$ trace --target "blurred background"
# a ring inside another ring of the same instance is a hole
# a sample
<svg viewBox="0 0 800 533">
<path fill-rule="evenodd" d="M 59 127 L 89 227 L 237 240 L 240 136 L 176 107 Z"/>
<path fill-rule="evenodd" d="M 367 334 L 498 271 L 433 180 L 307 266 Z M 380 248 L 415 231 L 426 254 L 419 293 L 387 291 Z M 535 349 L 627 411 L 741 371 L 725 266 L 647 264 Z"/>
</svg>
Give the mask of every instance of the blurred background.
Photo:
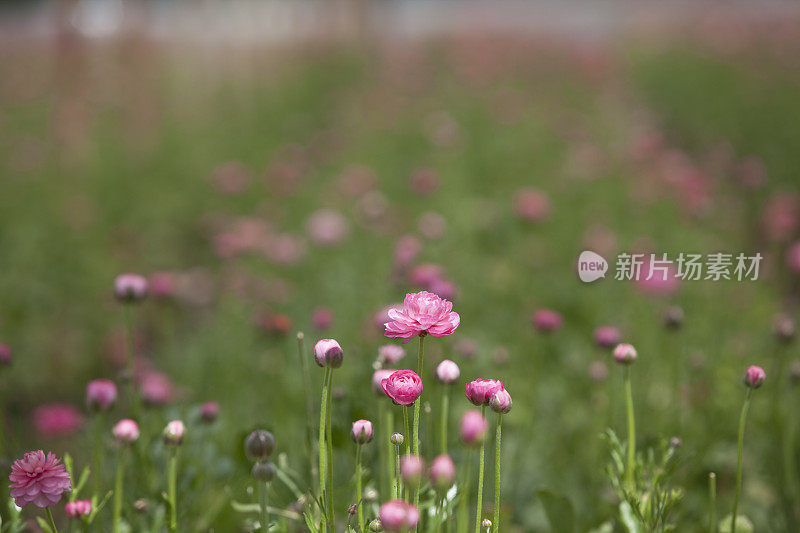
<svg viewBox="0 0 800 533">
<path fill-rule="evenodd" d="M 135 310 L 139 381 L 152 406 L 148 423 L 157 430 L 177 415 L 193 421 L 181 482 L 183 521 L 193 531 L 238 531 L 244 528 L 230 501 L 252 501 L 241 440 L 255 426 L 273 430 L 285 465 L 303 479 L 307 461 L 301 450 L 306 419 L 295 336 L 338 338 L 345 351 L 333 412 L 339 509 L 349 506 L 353 446 L 348 437 L 351 420 L 377 416 L 369 381 L 382 336 L 380 310 L 422 287 L 452 300 L 463 321 L 454 336 L 426 343 L 428 366 L 447 356 L 460 364 L 464 380 L 492 376 L 504 381 L 515 401 L 505 424 L 504 531 L 551 531 L 536 491 L 545 488 L 571 500 L 580 532 L 616 521 L 618 502 L 604 470 L 610 458 L 601 434 L 607 426 L 625 433 L 620 369 L 592 337 L 597 326 L 612 325 L 640 350 L 633 381 L 641 447 L 678 436 L 684 461 L 675 481 L 686 493 L 674 516 L 678 531 L 707 531 L 707 474 L 718 473 L 720 516 L 732 502 L 742 372 L 751 363 L 766 368 L 767 384 L 755 394 L 746 443 L 743 511 L 761 531 L 798 531 L 798 504 L 786 466 L 798 453 L 783 444 L 797 434 L 796 346 L 790 341 L 798 299 L 800 203 L 797 170 L 800 166 L 800 6 L 795 2 L 687 2 L 217 1 L 66 0 L 54 2 L 0 2 L 0 342 L 12 348 L 13 362 L 0 370 L 7 458 L 41 447 L 88 462 L 84 387 L 91 378 L 117 377 L 124 354 L 124 314 L 112 294 L 113 277 L 128 270 L 150 276 L 152 297 Z M 760 253 L 765 256 L 758 281 L 700 281 L 651 286 L 606 279 L 590 285 L 577 280 L 573 263 L 584 248 L 611 260 L 619 253 Z M 530 317 L 541 307 L 561 313 L 564 327 L 547 335 L 535 330 Z M 222 412 L 212 429 L 199 427 L 198 405 L 218 401 Z M 663 316 L 683 309 L 682 328 L 665 327 Z M 277 488 L 276 505 L 291 506 L 292 491 Z M 470 405 L 456 398 L 452 420 Z M 130 495 L 152 499 L 158 487 Z"/>
</svg>

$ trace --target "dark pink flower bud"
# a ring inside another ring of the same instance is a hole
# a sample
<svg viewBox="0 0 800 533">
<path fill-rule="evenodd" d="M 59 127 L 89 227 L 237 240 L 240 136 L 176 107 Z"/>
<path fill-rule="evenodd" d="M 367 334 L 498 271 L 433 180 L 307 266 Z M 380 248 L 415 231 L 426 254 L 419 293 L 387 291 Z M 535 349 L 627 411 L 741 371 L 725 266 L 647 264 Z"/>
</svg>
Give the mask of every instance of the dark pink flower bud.
<svg viewBox="0 0 800 533">
<path fill-rule="evenodd" d="M 764 371 L 761 367 L 757 366 L 751 366 L 747 368 L 743 378 L 744 384 L 748 387 L 754 389 L 758 388 L 764 383 L 766 376 Z"/>
<path fill-rule="evenodd" d="M 379 514 L 379 518 L 385 531 L 393 533 L 404 533 L 417 527 L 420 517 L 418 509 L 413 505 L 402 500 L 393 500 L 383 504 L 380 508 Z"/>
<path fill-rule="evenodd" d="M 165 444 L 171 446 L 177 446 L 182 444 L 185 432 L 185 426 L 181 420 L 172 420 L 167 424 L 162 433 L 162 437 Z"/>
<path fill-rule="evenodd" d="M 7 366 L 11 364 L 12 358 L 12 352 L 10 346 L 4 343 L 0 343 L 0 366 Z"/>
<path fill-rule="evenodd" d="M 477 406 L 481 406 L 488 405 L 492 395 L 499 391 L 504 389 L 503 383 L 500 381 L 492 379 L 478 379 L 466 384 L 465 389 L 465 393 L 470 402 Z"/>
<path fill-rule="evenodd" d="M 358 444 L 364 444 L 370 442 L 373 437 L 373 426 L 370 421 L 361 419 L 353 422 L 351 432 L 351 437 L 354 442 Z"/>
<path fill-rule="evenodd" d="M 313 310 L 311 320 L 312 326 L 319 331 L 324 331 L 330 328 L 333 323 L 334 314 L 328 307 L 318 307 Z"/>
<path fill-rule="evenodd" d="M 394 372 L 387 378 L 383 379 L 381 383 L 383 390 L 389 398 L 398 404 L 403 405 L 410 405 L 414 403 L 421 394 L 423 390 L 423 384 L 421 379 L 413 370 L 399 370 Z"/>
<path fill-rule="evenodd" d="M 264 430 L 253 430 L 245 440 L 245 452 L 248 458 L 252 460 L 262 460 L 271 456 L 275 448 L 275 439 L 271 432 Z"/>
<path fill-rule="evenodd" d="M 253 478 L 257 481 L 265 483 L 271 482 L 276 474 L 276 469 L 273 463 L 268 460 L 263 460 L 255 463 L 251 471 Z"/>
<path fill-rule="evenodd" d="M 451 487 L 455 479 L 456 473 L 456 468 L 454 462 L 450 456 L 446 454 L 442 454 L 435 457 L 430 466 L 430 475 L 431 485 L 438 491 L 445 491 Z"/>
<path fill-rule="evenodd" d="M 489 403 L 491 409 L 498 413 L 505 414 L 509 412 L 512 406 L 512 400 L 510 395 L 507 390 L 503 389 L 493 394 Z"/>
<path fill-rule="evenodd" d="M 460 433 L 462 441 L 469 446 L 480 444 L 485 437 L 488 428 L 488 424 L 480 411 L 472 409 L 465 412 L 462 416 L 460 426 Z"/>
<path fill-rule="evenodd" d="M 616 327 L 610 326 L 601 326 L 594 330 L 594 340 L 598 347 L 606 349 L 612 348 L 621 342 L 621 333 Z"/>
<path fill-rule="evenodd" d="M 532 318 L 532 324 L 536 330 L 542 333 L 549 333 L 554 332 L 561 328 L 563 321 L 561 314 L 555 311 L 548 309 L 539 309 L 534 314 Z"/>
<path fill-rule="evenodd" d="M 613 356 L 616 362 L 620 364 L 626 365 L 630 365 L 635 361 L 637 357 L 637 353 L 635 349 L 632 345 L 623 343 L 616 346 L 613 351 Z"/>
<path fill-rule="evenodd" d="M 91 381 L 87 384 L 86 393 L 86 399 L 87 405 L 90 410 L 107 411 L 115 403 L 117 396 L 117 388 L 114 382 L 106 379 L 99 379 Z"/>
<path fill-rule="evenodd" d="M 220 408 L 218 403 L 213 401 L 209 402 L 205 402 L 201 407 L 200 410 L 200 416 L 201 420 L 207 423 L 211 423 L 215 421 L 218 417 Z"/>
<path fill-rule="evenodd" d="M 65 506 L 65 513 L 68 518 L 78 518 L 82 516 L 87 516 L 91 513 L 92 507 L 92 502 L 88 499 L 83 500 L 78 500 L 67 502 Z"/>
<path fill-rule="evenodd" d="M 391 344 L 387 344 L 380 347 L 378 351 L 378 361 L 383 364 L 388 365 L 395 365 L 406 356 L 406 350 L 399 345 Z"/>
<path fill-rule="evenodd" d="M 142 300 L 147 296 L 148 290 L 148 281 L 142 276 L 137 274 L 125 273 L 116 277 L 114 283 L 114 292 L 115 296 L 119 301 L 127 303 L 137 302 Z"/>
<path fill-rule="evenodd" d="M 22 459 L 17 459 L 11 467 L 10 482 L 10 495 L 18 507 L 24 507 L 31 503 L 40 508 L 50 508 L 59 502 L 63 494 L 72 490 L 70 477 L 58 458 L 51 452 L 44 453 L 42 449 L 26 453 Z"/>
<path fill-rule="evenodd" d="M 151 273 L 148 279 L 148 289 L 150 294 L 154 297 L 160 299 L 167 299 L 174 296 L 176 288 L 176 277 L 172 272 L 164 271 Z"/>
<path fill-rule="evenodd" d="M 372 389 L 375 394 L 380 397 L 384 397 L 385 395 L 382 386 L 382 381 L 390 376 L 396 371 L 392 369 L 379 369 L 374 371 L 371 382 L 372 384 Z"/>
<path fill-rule="evenodd" d="M 314 351 L 315 362 L 321 367 L 326 367 L 337 368 L 341 366 L 343 361 L 343 352 L 338 342 L 333 339 L 322 339 L 315 344 Z"/>
<path fill-rule="evenodd" d="M 435 370 L 435 377 L 440 383 L 449 384 L 455 383 L 460 378 L 460 370 L 457 364 L 449 359 L 445 359 L 438 364 Z"/>
<path fill-rule="evenodd" d="M 395 432 L 397 433 L 393 433 L 390 437 L 390 442 L 395 446 L 399 448 L 399 447 L 403 445 L 405 439 L 404 438 L 403 434 L 399 433 Z"/>
<path fill-rule="evenodd" d="M 131 444 L 138 439 L 140 434 L 138 425 L 134 420 L 128 419 L 122 419 L 116 423 L 112 431 L 112 433 L 116 441 L 121 444 Z"/>
<path fill-rule="evenodd" d="M 425 462 L 423 458 L 417 455 L 403 455 L 400 459 L 400 474 L 404 483 L 409 486 L 416 487 L 420 484 L 425 472 Z"/>
</svg>

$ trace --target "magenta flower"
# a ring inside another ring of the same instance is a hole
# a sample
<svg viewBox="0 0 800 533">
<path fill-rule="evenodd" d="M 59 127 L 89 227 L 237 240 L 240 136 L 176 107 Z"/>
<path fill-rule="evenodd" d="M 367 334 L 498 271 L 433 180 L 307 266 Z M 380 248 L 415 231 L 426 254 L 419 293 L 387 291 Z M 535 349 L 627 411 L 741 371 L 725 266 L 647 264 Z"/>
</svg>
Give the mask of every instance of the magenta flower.
<svg viewBox="0 0 800 533">
<path fill-rule="evenodd" d="M 392 375 L 396 371 L 392 369 L 379 369 L 374 371 L 371 382 L 372 382 L 372 388 L 376 395 L 381 396 L 385 395 L 382 385 L 382 381 Z"/>
<path fill-rule="evenodd" d="M 465 393 L 470 402 L 477 406 L 483 406 L 488 405 L 492 396 L 499 391 L 504 390 L 504 386 L 501 381 L 492 379 L 478 379 L 466 384 L 465 389 Z"/>
<path fill-rule="evenodd" d="M 385 531 L 393 533 L 402 533 L 416 528 L 420 518 L 420 514 L 418 510 L 414 505 L 398 499 L 387 502 L 380 507 L 379 516 L 382 525 Z"/>
<path fill-rule="evenodd" d="M 140 384 L 140 391 L 143 399 L 148 405 L 161 406 L 171 402 L 175 394 L 174 387 L 170 379 L 166 374 L 155 371 L 147 371 L 142 378 Z"/>
<path fill-rule="evenodd" d="M 174 273 L 167 271 L 158 271 L 150 274 L 148 278 L 148 283 L 149 291 L 155 298 L 164 299 L 171 298 L 175 293 L 177 280 Z"/>
<path fill-rule="evenodd" d="M 68 518 L 78 518 L 82 516 L 88 516 L 92 510 L 92 502 L 88 499 L 83 500 L 78 500 L 67 502 L 65 506 L 65 513 Z"/>
<path fill-rule="evenodd" d="M 384 392 L 396 403 L 402 405 L 410 405 L 414 403 L 421 394 L 423 390 L 423 384 L 421 379 L 413 370 L 399 370 L 392 373 L 389 377 L 382 380 L 381 385 Z"/>
<path fill-rule="evenodd" d="M 404 300 L 404 306 L 403 310 L 391 309 L 387 312 L 392 321 L 385 323 L 385 336 L 390 337 L 408 339 L 415 336 L 421 336 L 429 334 L 438 338 L 452 334 L 457 328 L 460 322 L 460 317 L 457 313 L 452 311 L 452 303 L 426 291 L 416 293 L 408 293 Z"/>
<path fill-rule="evenodd" d="M 430 469 L 430 475 L 431 485 L 439 491 L 443 491 L 451 487 L 455 479 L 456 473 L 456 468 L 454 462 L 450 456 L 446 454 L 440 454 L 431 462 Z"/>
<path fill-rule="evenodd" d="M 83 416 L 78 409 L 68 404 L 54 403 L 41 406 L 36 409 L 33 415 L 34 421 L 34 425 L 39 433 L 45 436 L 50 437 L 66 436 L 75 433 L 80 427 L 84 420 Z"/>
<path fill-rule="evenodd" d="M 760 387 L 764 383 L 766 376 L 764 371 L 760 366 L 752 366 L 748 367 L 743 377 L 743 381 L 747 387 L 755 389 Z"/>
<path fill-rule="evenodd" d="M 113 381 L 105 379 L 98 379 L 92 381 L 87 384 L 86 393 L 86 402 L 90 410 L 107 411 L 115 403 L 117 396 L 117 388 Z"/>
<path fill-rule="evenodd" d="M 435 370 L 435 377 L 440 383 L 449 384 L 455 383 L 460 378 L 460 370 L 457 364 L 449 359 L 445 359 L 438 364 Z"/>
<path fill-rule="evenodd" d="M 359 444 L 364 444 L 370 442 L 373 437 L 373 426 L 370 421 L 361 419 L 353 422 L 351 432 L 351 437 L 353 441 Z"/>
<path fill-rule="evenodd" d="M 550 333 L 556 331 L 561 328 L 563 321 L 561 314 L 553 310 L 547 309 L 539 309 L 534 314 L 532 318 L 532 324 L 536 330 L 542 333 Z"/>
<path fill-rule="evenodd" d="M 462 416 L 460 423 L 460 435 L 463 442 L 469 446 L 479 444 L 482 442 L 488 430 L 488 424 L 481 412 L 474 409 L 465 412 Z"/>
<path fill-rule="evenodd" d="M 146 278 L 138 274 L 124 273 L 116 277 L 114 281 L 114 295 L 119 301 L 128 303 L 141 301 L 147 296 L 148 290 L 148 283 Z"/>
<path fill-rule="evenodd" d="M 63 494 L 72 490 L 70 477 L 60 460 L 52 452 L 44 453 L 42 449 L 26 453 L 23 458 L 15 461 L 12 466 L 12 471 L 9 478 L 12 483 L 9 487 L 11 496 L 18 507 L 24 507 L 31 503 L 41 508 L 50 507 L 59 502 Z"/>
<path fill-rule="evenodd" d="M 600 326 L 595 329 L 593 336 L 596 345 L 601 348 L 608 349 L 612 348 L 618 344 L 621 340 L 621 333 L 615 326 Z"/>
</svg>

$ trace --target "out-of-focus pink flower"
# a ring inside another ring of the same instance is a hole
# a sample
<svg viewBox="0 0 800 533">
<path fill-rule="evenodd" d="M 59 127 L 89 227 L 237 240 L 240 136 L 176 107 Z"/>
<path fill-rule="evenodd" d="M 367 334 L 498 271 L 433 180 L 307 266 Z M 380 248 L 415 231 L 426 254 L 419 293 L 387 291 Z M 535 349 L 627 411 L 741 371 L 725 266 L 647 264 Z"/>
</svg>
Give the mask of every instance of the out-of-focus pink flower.
<svg viewBox="0 0 800 533">
<path fill-rule="evenodd" d="M 457 313 L 452 311 L 452 303 L 426 291 L 415 293 L 406 294 L 403 310 L 390 309 L 388 313 L 392 321 L 387 323 L 385 335 L 389 337 L 408 339 L 412 337 L 427 334 L 437 337 L 442 337 L 452 334 L 457 328 L 460 322 L 460 317 Z"/>
<path fill-rule="evenodd" d="M 385 332 L 385 324 L 391 320 L 389 316 L 389 310 L 394 309 L 400 310 L 404 306 L 400 303 L 395 303 L 387 306 L 376 312 L 373 317 L 373 322 L 375 325 L 381 332 Z"/>
<path fill-rule="evenodd" d="M 316 344 L 314 348 L 314 354 L 315 362 L 321 367 L 327 367 L 336 368 L 340 367 L 343 361 L 343 351 L 338 342 L 333 339 L 321 339 Z"/>
<path fill-rule="evenodd" d="M 18 459 L 13 463 L 10 476 L 10 494 L 18 507 L 24 507 L 31 503 L 40 508 L 50 507 L 58 503 L 64 494 L 72 490 L 70 477 L 60 460 L 51 452 L 44 453 L 42 449 L 26 453 L 22 459 Z"/>
<path fill-rule="evenodd" d="M 320 306 L 313 310 L 311 320 L 312 325 L 316 330 L 321 331 L 327 330 L 333 324 L 334 316 L 333 312 L 327 307 Z"/>
<path fill-rule="evenodd" d="M 375 188 L 377 183 L 377 179 L 373 170 L 367 167 L 358 165 L 354 165 L 344 169 L 337 180 L 337 189 L 344 195 L 350 197 L 358 197 L 366 194 Z"/>
<path fill-rule="evenodd" d="M 630 344 L 623 343 L 616 346 L 613 351 L 613 356 L 616 362 L 625 365 L 630 365 L 636 360 L 637 356 L 637 352 L 635 348 Z"/>
<path fill-rule="evenodd" d="M 746 386 L 750 388 L 756 389 L 763 385 L 766 377 L 764 370 L 758 366 L 753 365 L 748 367 L 743 377 L 743 381 Z"/>
<path fill-rule="evenodd" d="M 86 390 L 86 402 L 90 410 L 106 411 L 115 403 L 117 396 L 117 387 L 113 381 L 105 379 L 99 379 L 88 382 Z"/>
<path fill-rule="evenodd" d="M 434 193 L 439 188 L 439 178 L 437 173 L 433 169 L 427 168 L 419 168 L 412 173 L 410 178 L 412 190 L 416 193 L 423 196 L 428 196 Z"/>
<path fill-rule="evenodd" d="M 252 177 L 252 173 L 246 166 L 239 162 L 235 161 L 230 161 L 222 164 L 213 171 L 210 178 L 213 186 L 219 193 L 231 195 L 243 192 L 250 184 Z"/>
<path fill-rule="evenodd" d="M 455 383 L 460 378 L 460 370 L 457 364 L 449 359 L 445 359 L 438 364 L 435 370 L 435 377 L 440 383 L 449 384 Z"/>
<path fill-rule="evenodd" d="M 392 373 L 389 377 L 385 378 L 381 381 L 382 388 L 388 397 L 398 404 L 403 405 L 410 405 L 414 403 L 421 394 L 423 390 L 423 384 L 421 379 L 413 370 L 399 370 Z"/>
<path fill-rule="evenodd" d="M 370 442 L 373 437 L 373 426 L 370 421 L 361 419 L 353 422 L 351 430 L 351 437 L 354 442 L 358 444 L 364 444 Z"/>
<path fill-rule="evenodd" d="M 167 375 L 161 372 L 149 370 L 145 372 L 140 381 L 139 387 L 143 399 L 148 405 L 157 406 L 161 406 L 171 402 L 175 394 L 173 383 Z"/>
<path fill-rule="evenodd" d="M 762 210 L 761 221 L 766 237 L 773 242 L 785 242 L 794 236 L 800 224 L 800 207 L 797 196 L 793 194 L 781 193 L 777 193 L 770 197 L 766 202 Z"/>
<path fill-rule="evenodd" d="M 492 396 L 497 392 L 504 390 L 504 386 L 501 381 L 493 379 L 477 379 L 466 384 L 465 389 L 465 393 L 470 402 L 477 406 L 484 406 L 488 405 Z"/>
<path fill-rule="evenodd" d="M 406 485 L 414 487 L 419 485 L 424 475 L 426 467 L 424 459 L 417 455 L 403 455 L 400 460 L 400 474 L 403 481 Z"/>
<path fill-rule="evenodd" d="M 534 223 L 538 223 L 544 221 L 550 216 L 552 209 L 551 203 L 549 197 L 543 192 L 533 189 L 520 189 L 514 194 L 513 201 L 513 206 L 515 214 L 524 221 Z"/>
<path fill-rule="evenodd" d="M 441 147 L 448 147 L 453 145 L 460 139 L 460 127 L 458 123 L 451 114 L 444 110 L 440 110 L 433 113 L 425 119 L 425 130 L 429 140 L 434 146 Z"/>
<path fill-rule="evenodd" d="M 405 268 L 414 261 L 422 250 L 422 244 L 417 236 L 409 235 L 403 235 L 397 241 L 394 250 L 394 263 L 397 268 Z"/>
<path fill-rule="evenodd" d="M 262 251 L 267 260 L 278 265 L 287 266 L 291 266 L 297 264 L 305 256 L 306 250 L 306 246 L 303 240 L 289 234 L 279 234 L 270 238 L 268 242 Z"/>
<path fill-rule="evenodd" d="M 800 274 L 800 241 L 796 241 L 787 249 L 785 257 L 787 267 L 795 274 Z"/>
<path fill-rule="evenodd" d="M 457 341 L 454 347 L 455 351 L 463 357 L 467 359 L 471 359 L 476 355 L 478 350 L 478 346 L 477 342 L 472 339 L 468 338 L 462 338 Z"/>
<path fill-rule="evenodd" d="M 185 432 L 185 426 L 181 420 L 171 420 L 165 427 L 162 433 L 162 439 L 166 445 L 175 446 L 181 445 L 183 441 Z"/>
<path fill-rule="evenodd" d="M 563 321 L 562 315 L 554 310 L 546 309 L 540 309 L 535 311 L 532 317 L 532 324 L 537 331 L 544 333 L 550 333 L 556 331 L 562 327 Z"/>
<path fill-rule="evenodd" d="M 406 356 L 406 350 L 400 346 L 395 344 L 388 344 L 381 346 L 378 350 L 378 360 L 381 364 L 388 365 L 395 365 Z"/>
<path fill-rule="evenodd" d="M 385 531 L 392 533 L 404 533 L 416 528 L 420 518 L 419 511 L 414 505 L 399 499 L 386 502 L 380 507 L 379 514 L 380 521 Z"/>
<path fill-rule="evenodd" d="M 671 295 L 678 291 L 680 287 L 680 281 L 676 268 L 670 263 L 666 265 L 656 265 L 649 254 L 641 266 L 639 278 L 634 281 L 636 288 L 642 293 L 653 296 Z"/>
<path fill-rule="evenodd" d="M 329 209 L 321 209 L 312 214 L 307 223 L 307 233 L 312 242 L 322 246 L 332 246 L 341 243 L 347 236 L 349 230 L 347 220 L 337 211 Z"/>
<path fill-rule="evenodd" d="M 207 423 L 211 423 L 215 421 L 219 415 L 220 407 L 218 403 L 213 401 L 203 403 L 200 409 L 200 419 Z"/>
<path fill-rule="evenodd" d="M 601 348 L 610 349 L 620 343 L 621 335 L 619 329 L 613 326 L 600 326 L 595 329 L 593 336 L 595 343 Z"/>
<path fill-rule="evenodd" d="M 359 202 L 360 212 L 363 218 L 366 222 L 370 223 L 370 227 L 374 227 L 373 224 L 384 219 L 389 207 L 388 202 L 383 194 L 378 191 L 371 191 L 363 195 Z"/>
<path fill-rule="evenodd" d="M 431 484 L 437 491 L 444 491 L 450 488 L 455 480 L 456 471 L 455 464 L 451 457 L 446 454 L 439 454 L 431 463 L 429 472 L 430 476 Z"/>
<path fill-rule="evenodd" d="M 592 380 L 598 382 L 604 381 L 607 377 L 608 373 L 608 367 L 604 362 L 600 361 L 593 361 L 589 366 L 589 375 Z"/>
<path fill-rule="evenodd" d="M 585 248 L 583 249 L 594 251 L 602 256 L 606 257 L 613 254 L 617 247 L 617 240 L 616 236 L 611 230 L 604 226 L 598 225 L 593 225 L 587 229 L 583 236 L 582 241 Z"/>
<path fill-rule="evenodd" d="M 490 408 L 497 413 L 506 414 L 511 410 L 512 404 L 512 399 L 507 390 L 503 389 L 494 393 L 491 397 L 489 403 Z"/>
<path fill-rule="evenodd" d="M 465 412 L 462 416 L 460 422 L 460 434 L 462 442 L 469 446 L 480 444 L 483 440 L 488 430 L 488 424 L 481 412 L 474 409 Z"/>
<path fill-rule="evenodd" d="M 34 425 L 40 434 L 47 437 L 54 437 L 70 435 L 76 432 L 81 426 L 84 420 L 83 416 L 78 409 L 71 405 L 60 403 L 54 403 L 41 406 L 35 410 L 33 415 Z"/>
<path fill-rule="evenodd" d="M 431 263 L 419 264 L 411 270 L 409 277 L 412 284 L 421 287 L 428 287 L 436 281 L 443 278 L 445 274 L 445 269 L 440 265 Z"/>
<path fill-rule="evenodd" d="M 741 184 L 746 187 L 752 189 L 758 189 L 767 183 L 767 172 L 762 160 L 755 156 L 749 156 L 741 161 L 736 169 L 736 174 Z"/>
<path fill-rule="evenodd" d="M 141 301 L 147 296 L 148 290 L 148 283 L 145 277 L 138 274 L 129 273 L 125 273 L 117 276 L 114 281 L 114 292 L 115 296 L 119 301 L 128 303 Z"/>
<path fill-rule="evenodd" d="M 268 310 L 262 310 L 257 315 L 255 319 L 256 325 L 265 332 L 270 335 L 281 336 L 287 335 L 291 330 L 293 325 L 291 319 L 288 315 L 281 313 L 274 313 Z"/>
<path fill-rule="evenodd" d="M 784 313 L 780 313 L 773 318 L 773 330 L 776 336 L 779 339 L 783 341 L 790 341 L 794 336 L 796 332 L 796 327 L 794 319 L 789 315 Z"/>
<path fill-rule="evenodd" d="M 396 371 L 392 369 L 383 369 L 383 368 L 374 371 L 371 382 L 373 392 L 377 395 L 381 397 L 385 396 L 382 385 L 382 381 L 392 375 Z"/>
<path fill-rule="evenodd" d="M 8 366 L 11 364 L 13 355 L 10 346 L 4 343 L 0 343 L 0 366 Z"/>
<path fill-rule="evenodd" d="M 167 271 L 152 272 L 148 278 L 149 290 L 153 297 L 162 299 L 171 298 L 175 292 L 176 281 L 174 273 Z"/>
<path fill-rule="evenodd" d="M 83 500 L 78 500 L 67 502 L 65 505 L 65 513 L 68 518 L 78 518 L 82 516 L 88 516 L 92 510 L 92 502 L 88 499 Z"/>
<path fill-rule="evenodd" d="M 133 443 L 138 439 L 140 434 L 138 425 L 133 419 L 122 419 L 116 423 L 112 430 L 113 437 L 118 443 L 128 445 Z"/>
<path fill-rule="evenodd" d="M 422 214 L 418 222 L 418 229 L 421 235 L 430 240 L 436 240 L 441 238 L 444 236 L 447 226 L 447 222 L 444 216 L 435 212 L 427 212 Z"/>
</svg>

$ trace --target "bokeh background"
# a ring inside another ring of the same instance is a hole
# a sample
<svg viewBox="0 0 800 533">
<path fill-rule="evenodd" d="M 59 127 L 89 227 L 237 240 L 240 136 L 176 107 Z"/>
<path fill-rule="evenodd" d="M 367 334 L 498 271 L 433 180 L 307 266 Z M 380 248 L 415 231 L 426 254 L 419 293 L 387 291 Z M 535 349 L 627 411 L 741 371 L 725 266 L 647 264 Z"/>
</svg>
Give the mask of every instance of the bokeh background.
<svg viewBox="0 0 800 533">
<path fill-rule="evenodd" d="M 428 368 L 445 356 L 458 362 L 466 379 L 493 376 L 506 382 L 515 406 L 505 421 L 504 531 L 550 531 L 536 491 L 543 488 L 568 497 L 584 532 L 617 517 L 617 501 L 604 470 L 609 458 L 602 430 L 625 428 L 620 370 L 591 337 L 596 326 L 613 325 L 640 351 L 633 373 L 640 447 L 678 435 L 685 460 L 676 482 L 686 493 L 675 515 L 679 531 L 706 531 L 708 472 L 718 473 L 720 514 L 726 514 L 732 499 L 742 372 L 750 363 L 764 366 L 768 383 L 755 394 L 747 433 L 742 511 L 764 532 L 797 531 L 798 502 L 789 497 L 782 442 L 796 427 L 798 394 L 790 379 L 797 347 L 775 337 L 773 323 L 780 312 L 791 322 L 797 311 L 799 256 L 791 249 L 800 227 L 797 170 L 800 166 L 800 8 L 793 2 L 706 3 L 333 1 L 138 2 L 67 0 L 58 2 L 3 2 L 0 10 L 0 341 L 13 348 L 13 364 L 0 370 L 8 459 L 40 446 L 88 462 L 88 420 L 43 432 L 41 406 L 68 405 L 84 417 L 84 386 L 89 379 L 117 376 L 124 348 L 124 316 L 110 289 L 117 273 L 131 271 L 150 275 L 155 294 L 135 311 L 140 372 L 167 403 L 149 412 L 152 428 L 177 415 L 193 421 L 181 480 L 182 514 L 188 531 L 239 531 L 243 520 L 230 501 L 252 501 L 241 443 L 248 430 L 265 426 L 275 433 L 284 464 L 303 475 L 305 414 L 295 336 L 338 338 L 345 351 L 333 413 L 339 509 L 348 505 L 354 447 L 348 437 L 350 421 L 378 414 L 369 376 L 383 337 L 375 315 L 409 291 L 427 288 L 453 300 L 463 322 L 454 336 L 426 343 Z M 613 259 L 620 252 L 762 253 L 765 258 L 758 281 L 685 282 L 675 287 L 645 287 L 608 278 L 588 286 L 577 279 L 573 263 L 584 248 Z M 552 308 L 564 316 L 564 327 L 550 336 L 535 332 L 530 317 L 538 308 Z M 220 418 L 210 430 L 197 422 L 198 404 L 219 401 Z M 661 316 L 674 304 L 686 313 L 682 328 L 666 329 Z M 292 492 L 276 488 L 278 504 L 290 506 Z M 452 420 L 470 405 L 457 398 Z M 155 443 L 152 461 L 164 460 Z"/>
</svg>

